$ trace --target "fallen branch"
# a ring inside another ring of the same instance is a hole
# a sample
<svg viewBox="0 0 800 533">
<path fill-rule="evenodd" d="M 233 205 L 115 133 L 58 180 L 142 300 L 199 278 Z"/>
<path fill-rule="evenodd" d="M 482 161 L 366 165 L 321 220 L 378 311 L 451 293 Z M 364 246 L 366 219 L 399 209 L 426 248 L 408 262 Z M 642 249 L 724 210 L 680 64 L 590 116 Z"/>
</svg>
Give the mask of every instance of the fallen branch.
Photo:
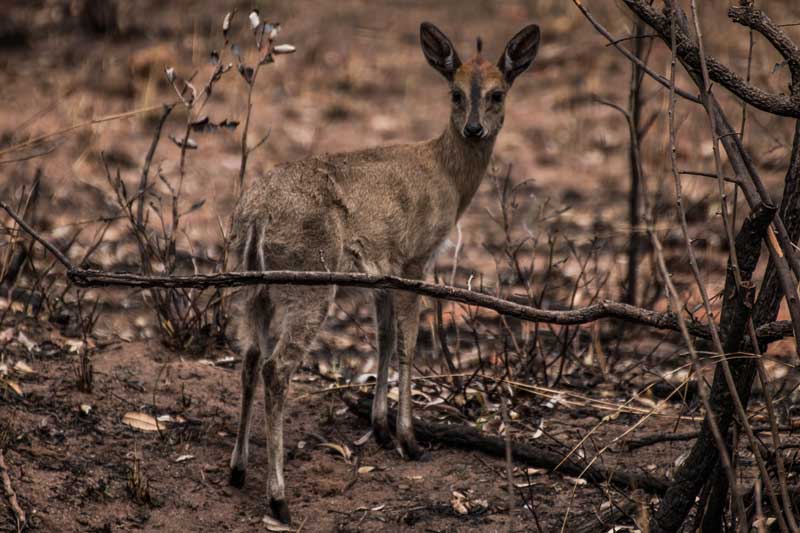
<svg viewBox="0 0 800 533">
<path fill-rule="evenodd" d="M 642 504 L 634 499 L 630 499 L 621 503 L 612 502 L 612 506 L 599 512 L 595 512 L 594 516 L 579 524 L 575 525 L 574 533 L 595 533 L 599 531 L 618 531 L 615 527 L 620 524 L 623 520 L 631 520 L 637 510 Z"/>
<path fill-rule="evenodd" d="M 514 460 L 529 467 L 544 468 L 571 476 L 581 476 L 589 481 L 604 485 L 610 483 L 618 487 L 626 489 L 638 488 L 652 494 L 662 495 L 670 485 L 666 479 L 629 472 L 610 467 L 592 465 L 584 472 L 585 465 L 570 459 L 564 461 L 564 454 L 542 447 L 512 441 L 511 449 Z M 486 435 L 474 428 L 462 425 L 451 425 L 428 422 L 424 420 L 415 420 L 414 427 L 416 438 L 423 442 L 441 444 L 452 447 L 481 452 L 495 457 L 504 458 L 506 451 L 506 443 L 504 438 Z M 368 422 L 371 418 L 371 398 L 362 398 L 358 400 L 342 396 L 350 411 Z M 394 427 L 396 423 L 396 410 L 390 409 L 388 414 L 390 427 Z"/>
<path fill-rule="evenodd" d="M 284 271 L 250 271 L 209 274 L 160 276 L 120 272 L 108 272 L 74 266 L 64 254 L 35 231 L 4 202 L 0 201 L 0 206 L 19 224 L 20 228 L 43 246 L 65 266 L 69 280 L 79 287 L 122 286 L 140 288 L 195 288 L 199 289 L 277 284 L 317 286 L 334 285 L 376 289 L 400 290 L 434 298 L 463 303 L 493 310 L 499 314 L 526 321 L 565 325 L 580 325 L 604 319 L 618 319 L 663 330 L 680 331 L 678 317 L 672 312 L 658 312 L 618 302 L 605 300 L 582 308 L 567 310 L 547 310 L 521 304 L 472 290 L 391 276 L 382 276 L 356 273 Z M 794 335 L 789 321 L 775 321 L 759 327 L 757 333 L 760 341 L 769 342 Z M 687 320 L 687 329 L 693 336 L 710 339 L 710 331 L 707 325 Z"/>
<path fill-rule="evenodd" d="M 13 489 L 10 478 L 8 474 L 8 468 L 5 462 L 2 450 L 0 450 L 0 475 L 7 500 L 8 499 L 10 507 L 15 516 L 17 531 L 19 532 L 23 530 L 27 522 L 25 513 L 19 505 L 15 491 Z"/>
<path fill-rule="evenodd" d="M 649 435 L 636 439 L 629 440 L 626 444 L 627 449 L 632 451 L 640 448 L 667 442 L 683 442 L 696 439 L 700 435 L 700 431 L 691 431 L 687 432 L 660 433 Z M 754 426 L 752 429 L 754 433 L 767 433 L 771 431 L 771 425 L 763 425 L 761 426 Z M 798 430 L 800 426 L 796 425 L 782 426 L 777 429 L 783 432 L 790 432 Z"/>
</svg>

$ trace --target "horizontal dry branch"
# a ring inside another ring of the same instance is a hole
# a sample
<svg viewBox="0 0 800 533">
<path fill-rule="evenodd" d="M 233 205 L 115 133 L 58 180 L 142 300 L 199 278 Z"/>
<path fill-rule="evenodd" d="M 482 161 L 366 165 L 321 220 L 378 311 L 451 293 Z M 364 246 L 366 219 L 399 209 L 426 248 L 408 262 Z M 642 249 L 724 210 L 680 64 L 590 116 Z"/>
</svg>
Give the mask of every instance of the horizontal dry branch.
<svg viewBox="0 0 800 533">
<path fill-rule="evenodd" d="M 140 288 L 193 288 L 197 289 L 277 284 L 317 286 L 322 285 L 335 285 L 373 289 L 406 291 L 433 298 L 473 305 L 492 310 L 499 314 L 527 321 L 566 325 L 580 325 L 604 319 L 618 319 L 663 330 L 679 331 L 678 320 L 674 313 L 654 311 L 619 302 L 604 300 L 585 307 L 569 310 L 547 310 L 517 303 L 478 291 L 392 276 L 383 276 L 360 273 L 282 271 L 253 271 L 177 276 L 150 276 L 131 273 L 99 271 L 72 267 L 66 272 L 72 282 L 82 287 L 121 286 Z M 773 340 L 792 335 L 791 322 L 779 321 L 762 326 L 757 332 L 761 340 Z M 696 337 L 710 338 L 709 327 L 697 322 L 687 322 L 689 332 Z"/>
<path fill-rule="evenodd" d="M 74 266 L 64 254 L 35 231 L 4 202 L 0 201 L 0 206 L 18 223 L 21 228 L 50 252 L 66 267 L 69 280 L 80 287 L 120 286 L 139 288 L 191 288 L 202 289 L 274 284 L 314 286 L 333 285 L 410 292 L 433 298 L 473 305 L 492 310 L 499 314 L 527 321 L 566 325 L 580 325 L 604 319 L 618 319 L 663 330 L 680 331 L 677 316 L 671 312 L 658 312 L 619 302 L 604 300 L 586 307 L 569 310 L 547 310 L 521 304 L 472 290 L 391 276 L 382 276 L 356 273 L 284 271 L 252 271 L 209 274 L 160 276 L 86 269 Z M 760 342 L 769 342 L 793 335 L 791 322 L 777 321 L 761 326 L 757 331 Z M 687 321 L 688 330 L 692 335 L 703 338 L 710 338 L 709 326 L 693 321 Z"/>
</svg>

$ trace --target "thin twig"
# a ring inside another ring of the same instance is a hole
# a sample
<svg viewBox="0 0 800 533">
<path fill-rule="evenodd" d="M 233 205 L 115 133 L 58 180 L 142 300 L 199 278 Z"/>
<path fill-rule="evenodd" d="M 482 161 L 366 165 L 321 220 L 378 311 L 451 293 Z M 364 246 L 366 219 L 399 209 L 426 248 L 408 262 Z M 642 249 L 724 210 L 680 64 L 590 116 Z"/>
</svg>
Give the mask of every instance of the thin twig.
<svg viewBox="0 0 800 533">
<path fill-rule="evenodd" d="M 60 130 L 39 136 L 24 142 L 6 148 L 0 149 L 0 155 L 1 155 L 33 145 L 54 137 L 60 136 L 78 129 L 106 122 L 127 118 L 141 114 L 147 113 L 162 108 L 161 104 L 121 113 L 108 115 L 98 118 L 78 123 Z"/>
<path fill-rule="evenodd" d="M 2 481 L 5 494 L 11 508 L 15 516 L 17 531 L 20 532 L 26 527 L 26 514 L 20 506 L 15 492 L 8 474 L 8 468 L 5 462 L 3 452 L 4 451 L 0 450 L 0 477 L 2 477 Z"/>
</svg>

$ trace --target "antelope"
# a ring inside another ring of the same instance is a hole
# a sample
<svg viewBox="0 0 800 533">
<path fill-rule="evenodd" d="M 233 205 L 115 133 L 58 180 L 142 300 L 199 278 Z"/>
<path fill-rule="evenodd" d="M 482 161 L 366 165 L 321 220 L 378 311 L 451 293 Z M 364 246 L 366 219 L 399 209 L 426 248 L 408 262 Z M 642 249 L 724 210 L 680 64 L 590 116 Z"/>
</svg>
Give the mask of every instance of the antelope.
<svg viewBox="0 0 800 533">
<path fill-rule="evenodd" d="M 354 152 L 320 156 L 279 165 L 245 190 L 234 212 L 235 251 L 241 268 L 250 271 L 284 270 L 358 272 L 423 279 L 438 250 L 471 201 L 486 172 L 498 133 L 504 122 L 505 96 L 515 79 L 531 65 L 539 48 L 540 32 L 537 25 L 528 25 L 511 38 L 496 64 L 481 57 L 481 39 L 477 40 L 477 54 L 463 64 L 449 38 L 434 25 L 425 21 L 420 28 L 421 47 L 427 62 L 449 82 L 451 117 L 441 136 L 425 142 L 376 147 Z M 241 488 L 245 480 L 252 403 L 260 372 L 264 383 L 268 466 L 267 495 L 272 516 L 287 524 L 291 518 L 285 496 L 283 427 L 284 407 L 291 377 L 319 332 L 337 290 L 335 286 L 288 286 L 268 285 L 247 289 L 241 298 L 239 342 L 243 352 L 241 408 L 236 441 L 230 463 L 230 484 Z M 412 420 L 411 375 L 419 323 L 419 296 L 407 292 L 373 291 L 378 347 L 378 368 L 371 418 L 373 434 L 380 446 L 391 447 L 393 440 L 387 418 L 388 369 L 395 352 L 399 360 L 399 404 L 395 435 L 404 457 L 420 460 L 428 455 L 415 439 Z"/>
</svg>

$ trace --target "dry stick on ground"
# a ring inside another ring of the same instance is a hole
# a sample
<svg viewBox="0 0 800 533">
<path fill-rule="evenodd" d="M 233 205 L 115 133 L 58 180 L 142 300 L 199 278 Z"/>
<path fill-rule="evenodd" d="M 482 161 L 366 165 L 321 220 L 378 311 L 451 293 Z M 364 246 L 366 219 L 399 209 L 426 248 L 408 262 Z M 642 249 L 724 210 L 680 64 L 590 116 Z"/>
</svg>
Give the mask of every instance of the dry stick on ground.
<svg viewBox="0 0 800 533">
<path fill-rule="evenodd" d="M 422 420 L 415 420 L 415 435 L 423 442 L 444 444 L 452 447 L 481 452 L 504 459 L 506 452 L 506 443 L 505 438 L 485 435 L 475 428 L 467 426 L 433 423 Z M 663 494 L 669 484 L 667 480 L 599 465 L 592 465 L 582 476 L 590 482 L 603 484 L 608 483 L 626 489 L 639 488 L 653 494 Z M 512 441 L 511 447 L 513 459 L 519 463 L 529 466 L 552 470 L 563 460 L 563 454 L 543 447 Z M 353 413 L 365 420 L 369 420 L 371 405 L 369 398 L 355 400 L 343 395 L 343 399 Z M 584 472 L 584 465 L 572 459 L 558 467 L 560 473 L 571 476 L 577 476 Z M 389 409 L 389 420 L 392 425 L 396 418 L 396 410 Z"/>
<path fill-rule="evenodd" d="M 17 531 L 20 532 L 26 527 L 26 516 L 19 504 L 8 473 L 8 468 L 5 462 L 2 450 L 0 450 L 0 477 L 2 477 L 3 488 L 11 509 L 15 515 Z"/>
<path fill-rule="evenodd" d="M 639 502 L 634 499 L 630 499 L 620 504 L 616 504 L 598 513 L 583 523 L 575 526 L 572 533 L 596 533 L 599 531 L 616 531 L 615 526 L 619 524 L 621 520 L 631 517 L 639 506 Z"/>
<path fill-rule="evenodd" d="M 617 319 L 663 330 L 681 331 L 677 315 L 672 312 L 659 312 L 612 301 L 603 301 L 581 308 L 564 311 L 546 310 L 517 303 L 476 291 L 390 276 L 379 276 L 357 273 L 282 271 L 253 271 L 177 276 L 150 276 L 124 272 L 109 272 L 75 267 L 65 255 L 40 235 L 15 213 L 13 209 L 1 200 L 0 208 L 6 211 L 20 226 L 25 232 L 47 249 L 65 267 L 69 280 L 80 287 L 123 286 L 141 288 L 189 288 L 234 287 L 264 284 L 313 285 L 335 285 L 379 289 L 401 290 L 435 298 L 463 303 L 493 310 L 499 314 L 528 321 L 564 325 L 580 325 L 603 319 Z M 792 336 L 792 325 L 786 321 L 775 321 L 760 326 L 757 330 L 759 342 L 769 342 Z M 708 326 L 694 322 L 687 322 L 685 326 L 691 335 L 702 338 L 711 338 Z"/>
<path fill-rule="evenodd" d="M 669 442 L 683 442 L 696 439 L 702 433 L 699 431 L 692 431 L 688 432 L 662 433 L 648 435 L 637 439 L 632 439 L 626 443 L 627 449 L 631 451 L 644 447 Z M 753 427 L 754 433 L 766 433 L 772 431 L 772 425 L 761 425 Z M 784 432 L 791 432 L 796 430 L 800 427 L 794 424 L 789 426 L 779 426 L 776 430 Z"/>
</svg>

